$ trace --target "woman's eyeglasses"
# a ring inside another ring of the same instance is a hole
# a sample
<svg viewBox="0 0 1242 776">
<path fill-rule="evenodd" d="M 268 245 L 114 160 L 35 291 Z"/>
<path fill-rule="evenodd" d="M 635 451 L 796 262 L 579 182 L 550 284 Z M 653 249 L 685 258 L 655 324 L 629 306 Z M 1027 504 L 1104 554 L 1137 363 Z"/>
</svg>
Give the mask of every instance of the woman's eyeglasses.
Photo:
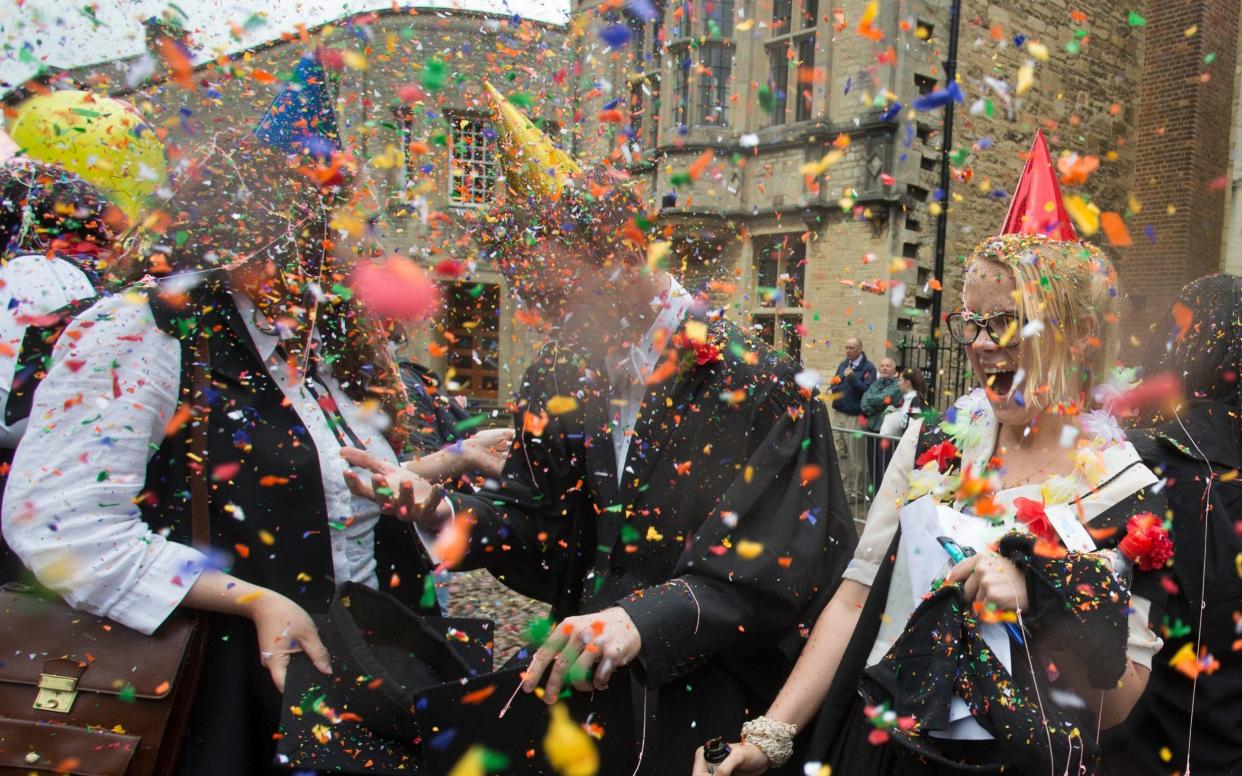
<svg viewBox="0 0 1242 776">
<path fill-rule="evenodd" d="M 965 346 L 971 346 L 977 339 L 981 332 L 986 331 L 990 340 L 999 347 L 1008 347 L 1016 345 L 1020 342 L 1019 328 L 1020 320 L 1014 313 L 1001 312 L 983 317 L 967 311 L 951 313 L 946 319 L 949 332 L 954 341 Z"/>
</svg>

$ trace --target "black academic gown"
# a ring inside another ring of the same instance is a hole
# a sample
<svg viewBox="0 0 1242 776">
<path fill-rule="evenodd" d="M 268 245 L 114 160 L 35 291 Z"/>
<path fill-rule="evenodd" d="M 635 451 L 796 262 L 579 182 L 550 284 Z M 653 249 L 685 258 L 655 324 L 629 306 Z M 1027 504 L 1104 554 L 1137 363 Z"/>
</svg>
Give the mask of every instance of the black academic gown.
<svg viewBox="0 0 1242 776">
<path fill-rule="evenodd" d="M 1242 517 L 1242 483 L 1228 475 L 1242 468 L 1242 420 L 1237 409 L 1213 402 L 1201 402 L 1188 409 L 1181 418 L 1131 435 L 1132 442 L 1149 467 L 1167 480 L 1166 493 L 1173 516 L 1174 562 L 1168 577 L 1170 593 L 1165 600 L 1164 614 L 1153 623 L 1166 643 L 1154 660 L 1147 690 L 1125 724 L 1105 736 L 1106 754 L 1111 773 L 1165 775 L 1185 771 L 1187 742 L 1191 734 L 1190 704 L 1194 692 L 1194 720 L 1190 762 L 1194 776 L 1223 776 L 1242 773 L 1242 654 L 1235 649 L 1242 606 L 1242 580 L 1237 567 L 1242 545 L 1235 523 Z M 1197 688 L 1189 677 L 1168 664 L 1186 645 L 1200 643 L 1221 665 L 1212 673 L 1199 674 Z M 1199 630 L 1200 603 L 1206 596 L 1206 601 Z"/>
<path fill-rule="evenodd" d="M 708 339 L 720 347 L 724 359 L 699 366 L 685 353 L 678 373 L 648 388 L 619 484 L 609 417 L 609 381 L 601 363 L 566 349 L 547 346 L 525 374 L 516 415 L 518 436 L 499 485 L 472 497 L 457 497 L 477 518 L 463 566 L 487 568 L 519 592 L 553 604 L 556 618 L 621 606 L 641 633 L 642 649 L 636 665 L 638 709 L 647 708 L 643 773 L 688 773 L 695 749 L 713 735 L 735 740 L 744 719 L 762 714 L 789 672 L 809 627 L 837 584 L 857 538 L 843 495 L 825 406 L 818 396 L 800 391 L 794 378 L 801 368 L 722 320 L 708 323 Z M 523 418 L 563 408 L 557 397 L 574 397 L 576 408 L 547 416 L 547 425 L 536 436 Z M 615 685 L 607 692 L 631 692 Z M 605 763 L 601 774 L 618 769 Z"/>
</svg>

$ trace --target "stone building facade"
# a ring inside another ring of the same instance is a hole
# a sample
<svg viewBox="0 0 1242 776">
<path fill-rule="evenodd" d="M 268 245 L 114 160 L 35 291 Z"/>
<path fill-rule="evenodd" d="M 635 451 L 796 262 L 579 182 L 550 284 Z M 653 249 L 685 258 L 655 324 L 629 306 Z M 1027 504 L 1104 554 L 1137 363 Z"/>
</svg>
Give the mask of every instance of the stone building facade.
<svg viewBox="0 0 1242 776">
<path fill-rule="evenodd" d="M 885 0 L 865 31 L 866 0 L 685 0 L 658 5 L 656 18 L 645 22 L 597 0 L 580 0 L 584 18 L 629 25 L 633 33 L 625 46 L 611 47 L 589 29 L 582 37 L 579 108 L 587 118 L 611 105 L 628 108 L 628 125 L 598 124 L 582 133 L 583 155 L 621 159 L 650 186 L 677 249 L 677 271 L 708 289 L 756 332 L 825 374 L 836 367 L 846 335 L 859 335 L 873 360 L 886 353 L 920 365 L 925 353 L 901 347 L 925 341 L 930 333 L 937 215 L 947 203 L 943 314 L 959 306 L 961 261 L 974 243 L 999 228 L 1035 130 L 1042 128 L 1054 153 L 1098 157 L 1098 170 L 1065 190 L 1142 232 L 1131 209 L 1146 36 L 1142 3 L 1102 0 L 1087 7 L 1067 0 L 961 3 L 957 72 L 964 103 L 956 105 L 948 198 L 939 191 L 944 109 L 913 110 L 917 98 L 944 88 L 951 25 L 949 0 Z M 962 386 L 951 347 L 941 360 L 941 404 Z M 836 150 L 823 175 L 808 180 L 803 171 Z M 1100 234 L 1093 236 L 1120 260 L 1126 282 L 1126 256 Z M 710 151 L 712 159 L 695 179 L 687 173 Z M 1023 68 L 1034 73 L 1029 87 L 1018 93 Z"/>
<path fill-rule="evenodd" d="M 974 243 L 999 227 L 1034 131 L 1043 130 L 1054 155 L 1098 158 L 1098 169 L 1064 189 L 1104 213 L 1117 213 L 1134 244 L 1116 246 L 1102 232 L 1092 235 L 1118 262 L 1130 359 L 1145 347 L 1152 318 L 1184 281 L 1221 267 L 1242 268 L 1242 238 L 1225 239 L 1232 191 L 1229 156 L 1239 33 L 1237 0 L 1191 0 L 1185 3 L 961 0 L 957 70 L 963 102 L 955 106 L 948 197 L 940 192 L 944 109 L 914 109 L 919 98 L 945 88 L 952 0 L 883 0 L 863 30 L 869 0 L 573 0 L 574 21 L 566 28 L 486 14 L 410 8 L 361 15 L 202 64 L 192 72 L 193 91 L 167 76 L 160 62 L 124 61 L 73 74 L 78 81 L 140 101 L 174 147 L 194 148 L 220 130 L 257 120 L 303 51 L 320 44 L 336 52 L 337 109 L 346 141 L 362 151 L 384 206 L 379 228 L 385 245 L 434 266 L 447 256 L 469 262 L 476 253 L 460 222 L 490 199 L 498 171 L 481 80 L 489 78 L 586 165 L 610 158 L 645 184 L 673 250 L 667 264 L 690 285 L 708 294 L 740 323 L 825 375 L 840 361 L 843 338 L 857 334 L 873 359 L 892 354 L 907 364 L 925 366 L 932 319 L 938 214 L 947 208 L 942 313 L 959 306 L 961 261 Z M 465 278 L 445 279 L 448 306 L 436 326 L 414 332 L 411 354 L 447 374 L 459 390 L 488 405 L 510 397 L 536 343 L 493 268 L 475 263 Z M 946 347 L 937 401 L 942 405 L 963 386 L 956 348 Z"/>
<path fill-rule="evenodd" d="M 490 205 L 497 181 L 496 137 L 482 83 L 486 78 L 525 105 L 523 109 L 572 151 L 573 114 L 568 77 L 573 65 L 564 27 L 481 13 L 403 8 L 398 10 L 358 15 L 253 49 L 214 59 L 192 69 L 192 89 L 165 70 L 163 59 L 118 61 L 68 74 L 80 84 L 95 86 L 139 104 L 180 160 L 201 152 L 216 138 L 253 128 L 301 57 L 315 46 L 325 50 L 342 142 L 361 157 L 380 205 L 376 235 L 387 251 L 417 258 L 432 272 L 448 258 L 466 271 L 461 277 L 441 276 L 444 303 L 441 315 L 429 325 L 412 328 L 407 353 L 445 377 L 452 392 L 468 396 L 480 407 L 499 407 L 513 395 L 539 338 L 515 317 L 515 303 L 493 266 L 475 261 L 476 251 L 465 230 L 469 217 Z M 135 76 L 155 67 L 154 74 L 131 86 Z"/>
</svg>

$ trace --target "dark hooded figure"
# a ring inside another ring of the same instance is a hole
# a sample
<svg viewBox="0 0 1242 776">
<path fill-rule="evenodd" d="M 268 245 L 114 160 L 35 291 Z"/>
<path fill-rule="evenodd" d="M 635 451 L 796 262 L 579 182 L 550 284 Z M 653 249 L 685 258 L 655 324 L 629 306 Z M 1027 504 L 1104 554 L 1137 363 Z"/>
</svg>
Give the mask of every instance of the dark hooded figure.
<svg viewBox="0 0 1242 776">
<path fill-rule="evenodd" d="M 563 690 L 619 692 L 634 698 L 642 773 L 682 773 L 703 740 L 730 732 L 771 697 L 803 644 L 799 625 L 809 623 L 836 584 L 856 537 L 843 497 L 825 404 L 797 366 L 696 301 L 668 272 L 646 269 L 644 246 L 650 218 L 631 185 L 605 170 L 574 174 L 554 197 L 520 184 L 522 171 L 507 169 L 510 193 L 503 207 L 483 217 L 476 231 L 487 257 L 498 265 L 522 303 L 553 327 L 550 340 L 523 376 L 516 402 L 514 446 L 500 480 L 475 496 L 436 493 L 404 469 L 375 465 L 395 494 L 382 500 L 387 510 L 435 531 L 466 515 L 473 524 L 457 568 L 485 567 L 517 591 L 552 604 L 558 623 L 534 657 L 522 686 L 552 704 Z M 486 746 L 487 731 L 471 731 Z"/>
<path fill-rule="evenodd" d="M 1237 522 L 1242 515 L 1242 484 L 1236 478 L 1242 462 L 1242 277 L 1222 274 L 1197 279 L 1182 289 L 1148 361 L 1148 379 L 1175 378 L 1183 385 L 1184 403 L 1162 408 L 1156 417 L 1129 436 L 1149 467 L 1165 480 L 1176 553 L 1166 575 L 1164 612 L 1157 620 L 1165 645 L 1154 661 L 1147 691 L 1125 725 L 1107 737 L 1107 760 L 1116 774 L 1153 774 L 1188 773 L 1217 776 L 1242 773 L 1242 659 L 1236 645 L 1242 633 L 1242 579 L 1239 573 L 1242 545 Z"/>
</svg>

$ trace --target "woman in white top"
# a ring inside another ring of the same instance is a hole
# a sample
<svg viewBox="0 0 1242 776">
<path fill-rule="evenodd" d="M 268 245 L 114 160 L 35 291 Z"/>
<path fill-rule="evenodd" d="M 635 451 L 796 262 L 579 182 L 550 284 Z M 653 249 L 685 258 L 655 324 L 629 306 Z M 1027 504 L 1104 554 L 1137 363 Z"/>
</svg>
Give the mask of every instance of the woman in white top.
<svg viewBox="0 0 1242 776">
<path fill-rule="evenodd" d="M 330 673 L 329 659 L 308 612 L 325 611 L 338 585 L 352 581 L 420 598 L 422 565 L 416 541 L 394 520 L 381 525 L 375 503 L 350 495 L 341 450 L 353 446 L 394 464 L 403 443 L 406 396 L 379 329 L 344 290 L 347 267 L 329 253 L 331 212 L 341 191 L 321 187 L 293 168 L 284 156 L 247 137 L 216 145 L 174 200 L 176 244 L 155 247 L 176 274 L 106 298 L 77 318 L 60 339 L 30 415 L 29 428 L 13 463 L 3 515 L 4 537 L 37 577 L 73 606 L 150 634 L 179 606 L 212 612 L 204 669 L 183 752 L 183 773 L 263 773 L 272 769 L 283 679 L 292 652 L 305 651 L 319 670 Z M 209 484 L 211 546 L 192 546 L 189 533 L 193 480 L 201 468 Z M 206 403 L 206 462 L 193 450 L 189 437 Z M 194 384 L 196 371 L 209 382 L 205 391 Z"/>
<path fill-rule="evenodd" d="M 1106 412 L 1086 412 L 1086 398 L 1111 366 L 1118 348 L 1115 274 L 1108 260 L 1093 246 L 1024 235 L 1006 235 L 981 243 L 967 260 L 961 312 L 949 317 L 951 330 L 965 344 L 981 387 L 958 403 L 938 428 L 913 420 L 894 454 L 853 559 L 789 679 L 765 716 L 748 723 L 727 759 L 709 769 L 700 750 L 694 773 L 757 774 L 790 758 L 794 734 L 819 717 L 806 757 L 808 774 L 830 764 L 833 773 L 1048 773 L 1050 767 L 1090 773 L 1098 769 L 1097 730 L 1123 721 L 1145 687 L 1153 655 L 1162 645 L 1147 622 L 1160 587 L 1153 572 L 1167 561 L 1167 539 L 1146 513 L 1164 514 L 1163 499 L 1149 489 L 1157 482 Z"/>
</svg>

